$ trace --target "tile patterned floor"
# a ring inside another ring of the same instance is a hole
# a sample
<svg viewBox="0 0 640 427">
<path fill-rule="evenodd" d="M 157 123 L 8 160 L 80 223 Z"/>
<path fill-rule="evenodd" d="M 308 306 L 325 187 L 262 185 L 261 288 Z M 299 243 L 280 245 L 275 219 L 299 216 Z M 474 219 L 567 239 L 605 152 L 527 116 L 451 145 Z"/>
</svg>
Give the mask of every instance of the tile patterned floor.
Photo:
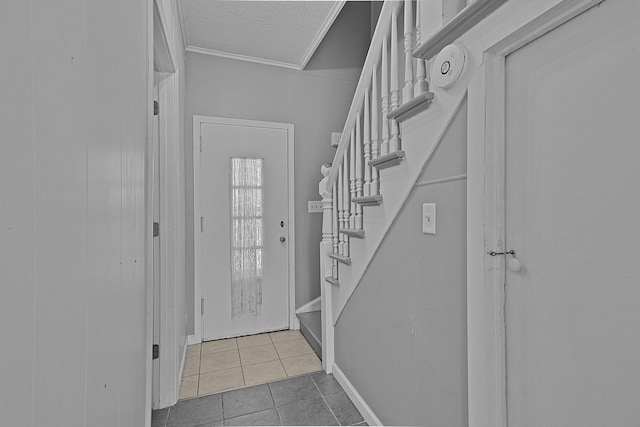
<svg viewBox="0 0 640 427">
<path fill-rule="evenodd" d="M 180 390 L 180 399 L 204 396 L 249 386 L 257 385 L 321 370 L 322 366 L 320 361 L 300 332 L 290 330 L 207 342 L 188 347 Z"/>
<path fill-rule="evenodd" d="M 152 427 L 179 427 L 248 426 L 329 426 L 348 425 L 367 426 L 363 418 L 333 376 L 318 372 L 266 384 L 258 385 L 212 395 L 179 401 L 175 406 L 152 412 Z"/>
</svg>

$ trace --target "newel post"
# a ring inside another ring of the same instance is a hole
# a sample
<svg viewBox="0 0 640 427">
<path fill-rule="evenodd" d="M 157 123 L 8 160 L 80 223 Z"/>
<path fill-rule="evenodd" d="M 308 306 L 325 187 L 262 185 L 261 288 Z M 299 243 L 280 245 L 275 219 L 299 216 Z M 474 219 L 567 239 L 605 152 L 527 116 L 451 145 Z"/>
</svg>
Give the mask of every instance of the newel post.
<svg viewBox="0 0 640 427">
<path fill-rule="evenodd" d="M 334 364 L 333 343 L 334 338 L 331 306 L 332 308 L 332 285 L 325 280 L 326 277 L 336 275 L 337 271 L 333 271 L 335 262 L 327 255 L 334 250 L 335 245 L 337 250 L 337 186 L 335 183 L 331 186 L 328 185 L 328 176 L 332 166 L 329 162 L 322 165 L 321 170 L 323 177 L 319 184 L 319 192 L 322 197 L 323 214 L 322 231 L 322 240 L 320 244 L 320 278 L 321 298 L 322 348 L 323 355 L 322 360 L 323 368 L 327 373 L 331 373 Z"/>
</svg>

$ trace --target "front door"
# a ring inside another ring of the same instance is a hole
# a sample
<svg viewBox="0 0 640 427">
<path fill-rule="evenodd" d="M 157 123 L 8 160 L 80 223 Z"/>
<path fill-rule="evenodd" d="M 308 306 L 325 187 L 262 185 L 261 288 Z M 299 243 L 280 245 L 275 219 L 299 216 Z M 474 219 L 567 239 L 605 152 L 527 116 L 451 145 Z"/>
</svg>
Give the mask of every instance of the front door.
<svg viewBox="0 0 640 427">
<path fill-rule="evenodd" d="M 637 103 L 640 98 L 640 6 L 637 0 L 607 0 L 506 57 L 506 250 L 514 249 L 523 266 L 520 270 L 514 261 L 506 273 L 506 352 L 508 425 L 513 427 L 568 426 L 640 426 L 640 251 L 640 116 Z M 515 258 L 507 254 L 507 262 Z"/>
<path fill-rule="evenodd" d="M 200 156 L 200 190 L 202 253 L 203 339 L 217 339 L 289 328 L 289 254 L 288 145 L 289 131 L 287 126 L 260 122 L 243 122 L 218 119 L 209 123 L 201 123 L 202 150 Z"/>
</svg>

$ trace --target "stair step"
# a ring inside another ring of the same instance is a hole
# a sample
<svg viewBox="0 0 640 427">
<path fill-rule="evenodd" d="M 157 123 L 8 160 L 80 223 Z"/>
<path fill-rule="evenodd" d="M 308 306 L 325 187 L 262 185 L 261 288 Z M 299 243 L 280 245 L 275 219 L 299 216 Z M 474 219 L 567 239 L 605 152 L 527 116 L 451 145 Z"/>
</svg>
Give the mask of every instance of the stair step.
<svg viewBox="0 0 640 427">
<path fill-rule="evenodd" d="M 351 261 L 350 257 L 345 256 L 333 253 L 329 253 L 328 256 L 333 259 L 337 260 L 339 262 L 347 265 L 351 265 Z"/>
<path fill-rule="evenodd" d="M 369 165 L 375 167 L 379 170 L 394 166 L 400 164 L 405 155 L 405 151 L 399 150 L 392 153 L 377 157 L 378 158 L 368 161 Z"/>
<path fill-rule="evenodd" d="M 370 196 L 356 197 L 352 199 L 352 201 L 359 204 L 363 206 L 375 206 L 380 205 L 383 199 L 382 195 L 376 195 L 374 196 Z"/>
<path fill-rule="evenodd" d="M 338 279 L 334 278 L 331 276 L 327 277 L 326 276 L 325 281 L 326 281 L 332 285 L 335 286 L 339 286 L 340 284 Z"/>
<path fill-rule="evenodd" d="M 434 94 L 431 92 L 424 92 L 401 106 L 389 112 L 387 116 L 390 119 L 395 119 L 401 122 L 427 109 L 434 98 Z"/>
<path fill-rule="evenodd" d="M 365 235 L 365 231 L 361 229 L 340 229 L 339 232 L 355 238 L 363 238 Z"/>
<path fill-rule="evenodd" d="M 300 321 L 300 331 L 319 358 L 322 358 L 322 334 L 321 311 L 313 311 L 315 312 L 301 313 L 297 314 L 297 316 Z"/>
</svg>

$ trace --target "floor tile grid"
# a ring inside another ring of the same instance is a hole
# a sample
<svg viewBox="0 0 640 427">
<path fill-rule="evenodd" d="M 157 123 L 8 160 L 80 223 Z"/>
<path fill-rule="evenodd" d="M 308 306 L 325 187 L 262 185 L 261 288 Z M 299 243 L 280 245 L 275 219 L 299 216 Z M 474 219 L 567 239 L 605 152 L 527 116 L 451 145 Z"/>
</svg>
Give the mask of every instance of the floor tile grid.
<svg viewBox="0 0 640 427">
<path fill-rule="evenodd" d="M 282 418 L 283 413 L 286 419 L 288 406 L 288 417 L 291 418 L 291 406 L 295 406 L 296 420 L 295 425 L 339 425 L 368 426 L 361 415 L 333 376 L 320 372 L 237 390 L 230 391 L 195 399 L 182 400 L 174 407 L 153 411 L 152 427 L 178 426 L 183 427 L 201 426 L 242 425 L 284 425 L 288 420 Z M 318 424 L 318 419 L 313 420 L 304 415 L 306 409 L 314 406 L 321 402 L 330 418 Z M 303 392 L 307 383 L 322 399 L 312 397 L 314 393 Z M 279 397 L 275 396 L 276 390 Z"/>
<path fill-rule="evenodd" d="M 187 357 L 181 385 L 180 399 L 203 396 L 253 385 L 268 383 L 270 381 L 292 377 L 315 371 L 321 370 L 321 363 L 300 332 L 289 330 L 207 342 L 190 346 L 187 350 Z M 215 357 L 209 355 L 236 350 L 236 362 L 231 362 L 228 369 L 218 369 L 210 363 Z M 254 357 L 243 364 L 243 354 L 248 355 L 257 351 L 267 352 L 271 350 L 271 355 Z M 227 385 L 221 388 L 212 387 L 211 383 L 226 382 Z M 256 348 L 263 346 L 262 351 Z M 207 360 L 203 364 L 203 357 Z"/>
</svg>

